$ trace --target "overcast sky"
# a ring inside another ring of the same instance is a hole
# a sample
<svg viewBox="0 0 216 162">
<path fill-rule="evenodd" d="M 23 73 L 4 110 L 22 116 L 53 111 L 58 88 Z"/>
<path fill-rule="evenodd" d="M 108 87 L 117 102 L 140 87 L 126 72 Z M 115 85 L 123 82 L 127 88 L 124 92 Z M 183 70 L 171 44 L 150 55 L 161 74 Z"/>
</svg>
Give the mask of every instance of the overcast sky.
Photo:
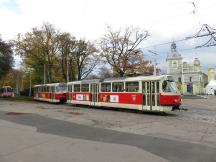
<svg viewBox="0 0 216 162">
<path fill-rule="evenodd" d="M 170 52 L 170 44 L 162 45 L 157 45 L 159 44 L 182 39 L 186 37 L 195 35 L 200 29 L 202 24 L 209 24 L 211 27 L 216 28 L 216 0 L 0 0 L 0 33 L 3 40 L 15 39 L 18 33 L 23 33 L 30 31 L 32 27 L 41 26 L 44 22 L 48 22 L 52 24 L 58 29 L 65 32 L 69 32 L 79 38 L 85 38 L 88 40 L 97 40 L 105 34 L 105 29 L 106 25 L 111 25 L 115 29 L 123 28 L 127 26 L 139 27 L 141 29 L 149 30 L 150 36 L 141 46 L 144 50 L 145 56 L 149 59 L 153 59 L 152 55 L 145 50 L 148 49 L 153 50 L 159 54 L 158 58 L 159 66 L 164 69 L 167 53 Z M 215 66 L 216 54 L 216 47 L 212 47 L 199 49 L 192 49 L 196 46 L 203 42 L 209 39 L 207 38 L 201 40 L 193 39 L 186 41 L 176 42 L 178 50 L 186 60 L 190 60 L 196 57 L 200 58 L 202 64 L 205 69 L 210 66 Z M 15 63 L 18 65 L 19 61 Z M 194 6 L 192 2 L 196 5 Z"/>
</svg>

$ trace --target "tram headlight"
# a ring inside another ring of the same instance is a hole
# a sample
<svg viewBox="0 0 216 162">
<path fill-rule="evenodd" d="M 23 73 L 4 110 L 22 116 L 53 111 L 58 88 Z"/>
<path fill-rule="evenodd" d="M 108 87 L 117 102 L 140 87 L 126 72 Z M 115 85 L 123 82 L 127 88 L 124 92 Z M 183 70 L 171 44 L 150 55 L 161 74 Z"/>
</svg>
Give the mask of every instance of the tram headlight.
<svg viewBox="0 0 216 162">
<path fill-rule="evenodd" d="M 179 103 L 180 100 L 178 99 L 174 99 L 174 103 Z"/>
</svg>

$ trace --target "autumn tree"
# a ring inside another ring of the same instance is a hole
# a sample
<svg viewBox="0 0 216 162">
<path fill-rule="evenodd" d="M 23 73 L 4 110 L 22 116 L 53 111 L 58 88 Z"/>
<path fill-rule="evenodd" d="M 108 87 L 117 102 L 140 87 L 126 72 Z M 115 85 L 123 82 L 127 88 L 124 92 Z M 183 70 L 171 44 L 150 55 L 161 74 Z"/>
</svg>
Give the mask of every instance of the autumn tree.
<svg viewBox="0 0 216 162">
<path fill-rule="evenodd" d="M 29 79 L 21 69 L 11 69 L 5 76 L 1 78 L 0 83 L 0 87 L 5 86 L 7 85 L 13 87 L 11 88 L 16 88 L 16 92 L 18 93 L 24 89 L 24 84 L 28 82 L 29 84 Z"/>
<path fill-rule="evenodd" d="M 47 80 L 49 83 L 53 81 L 53 76 L 54 72 L 53 68 L 56 63 L 57 63 L 57 59 L 56 55 L 57 55 L 58 42 L 56 38 L 58 31 L 56 31 L 54 27 L 50 24 L 45 24 L 40 28 L 33 28 L 31 32 L 26 33 L 24 36 L 18 34 L 18 38 L 16 42 L 16 51 L 23 59 L 24 65 L 31 68 L 35 69 L 35 75 L 37 75 L 37 79 L 39 83 L 42 82 L 43 78 L 44 69 L 45 69 L 46 75 Z"/>
<path fill-rule="evenodd" d="M 34 68 L 33 77 L 38 84 L 43 83 L 44 78 L 46 77 L 48 83 L 54 82 L 78 80 L 86 78 L 93 70 L 96 65 L 98 61 L 97 50 L 93 44 L 87 41 L 83 40 L 78 40 L 73 36 L 69 33 L 57 31 L 51 24 L 45 24 L 39 28 L 33 28 L 31 32 L 29 32 L 24 35 L 19 35 L 17 40 L 15 41 L 16 47 L 16 52 L 22 57 L 25 68 Z M 46 76 L 44 77 L 44 71 Z"/>
<path fill-rule="evenodd" d="M 10 43 L 8 43 L 4 41 L 0 38 L 0 78 L 1 78 L 5 75 L 6 75 L 8 71 L 12 69 L 13 63 L 14 62 L 13 55 L 12 44 Z"/>
<path fill-rule="evenodd" d="M 139 65 L 141 65 L 144 67 L 149 64 L 141 57 L 141 54 L 139 46 L 149 35 L 147 31 L 142 31 L 137 28 L 128 27 L 123 30 L 119 30 L 115 31 L 110 27 L 108 25 L 107 30 L 107 34 L 101 39 L 100 43 L 101 51 L 101 55 L 113 69 L 114 73 L 121 77 L 126 75 L 127 73 L 131 71 L 135 72 Z"/>
</svg>

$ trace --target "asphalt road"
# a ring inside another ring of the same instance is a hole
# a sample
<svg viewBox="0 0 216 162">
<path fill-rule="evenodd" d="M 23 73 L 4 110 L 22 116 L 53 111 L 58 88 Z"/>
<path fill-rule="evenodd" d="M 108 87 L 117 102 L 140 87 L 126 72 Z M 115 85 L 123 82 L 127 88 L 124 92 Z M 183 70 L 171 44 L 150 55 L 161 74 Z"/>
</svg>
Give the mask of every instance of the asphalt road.
<svg viewBox="0 0 216 162">
<path fill-rule="evenodd" d="M 0 119 L 20 124 L 29 126 L 36 127 L 38 132 L 56 135 L 73 138 L 82 139 L 106 143 L 123 144 L 123 145 L 134 146 L 142 149 L 151 153 L 159 156 L 170 161 L 179 162 L 185 161 L 186 162 L 215 162 L 216 149 L 209 146 L 193 143 L 180 141 L 176 140 L 166 139 L 158 137 L 143 135 L 134 134 L 130 133 L 125 133 L 101 128 L 93 127 L 85 125 L 78 124 L 61 120 L 53 119 L 43 116 L 35 114 L 8 115 L 6 111 L 0 111 Z"/>
</svg>

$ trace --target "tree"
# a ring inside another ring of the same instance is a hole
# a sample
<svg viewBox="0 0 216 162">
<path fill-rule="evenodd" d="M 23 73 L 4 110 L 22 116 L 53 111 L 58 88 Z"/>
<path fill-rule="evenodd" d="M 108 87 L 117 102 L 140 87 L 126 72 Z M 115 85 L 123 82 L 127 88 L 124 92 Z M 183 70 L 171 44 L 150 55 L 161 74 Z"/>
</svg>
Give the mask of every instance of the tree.
<svg viewBox="0 0 216 162">
<path fill-rule="evenodd" d="M 14 60 L 13 56 L 12 43 L 7 43 L 0 38 L 0 78 L 1 78 L 8 73 L 10 69 L 11 70 L 13 66 Z"/>
<path fill-rule="evenodd" d="M 79 40 L 76 42 L 76 46 L 73 52 L 73 57 L 75 64 L 76 62 L 77 74 L 77 79 L 80 80 L 85 79 L 93 70 L 96 66 L 99 60 L 99 58 L 97 54 L 97 50 L 95 46 L 89 42 L 87 42 L 84 40 Z"/>
<path fill-rule="evenodd" d="M 48 83 L 50 83 L 57 79 L 53 78 L 59 73 L 59 69 L 54 68 L 55 66 L 58 62 L 57 56 L 58 48 L 58 44 L 57 35 L 59 32 L 50 24 L 46 23 L 40 28 L 33 28 L 31 32 L 26 33 L 24 36 L 18 34 L 18 38 L 16 42 L 16 52 L 23 58 L 24 66 L 29 67 L 35 69 L 34 72 L 35 77 L 38 83 L 42 83 L 44 78 L 43 74 L 45 69 L 46 76 Z M 55 76 L 52 75 L 55 73 Z"/>
<path fill-rule="evenodd" d="M 0 87 L 8 85 L 12 87 L 12 88 L 16 88 L 16 92 L 18 93 L 24 89 L 25 87 L 24 88 L 24 83 L 29 83 L 29 78 L 26 77 L 23 71 L 24 70 L 18 69 L 20 70 L 15 69 L 11 69 L 5 76 L 1 78 L 0 83 Z"/>
<path fill-rule="evenodd" d="M 147 31 L 140 31 L 139 29 L 130 27 L 126 28 L 124 31 L 120 30 L 116 31 L 113 31 L 111 27 L 107 26 L 107 34 L 102 38 L 100 42 L 101 52 L 101 56 L 106 59 L 107 63 L 112 66 L 112 67 L 114 71 L 117 75 L 118 76 L 122 77 L 126 75 L 129 70 L 130 72 L 132 68 L 134 71 L 139 64 L 145 65 L 145 61 L 144 60 L 140 60 L 140 58 L 145 59 L 140 56 L 141 54 L 139 47 L 140 43 L 144 41 L 148 36 L 149 35 Z"/>
<path fill-rule="evenodd" d="M 62 73 L 64 80 L 67 81 L 67 75 L 68 75 L 69 82 L 76 79 L 77 70 L 76 69 L 76 63 L 74 57 L 74 53 L 73 53 L 76 46 L 76 41 L 75 37 L 71 36 L 71 34 L 69 33 L 62 33 L 57 36 L 58 44 L 58 57 L 60 65 L 61 65 Z M 68 70 L 68 74 L 67 74 L 67 70 Z"/>
<path fill-rule="evenodd" d="M 111 71 L 111 69 L 107 68 L 109 67 L 104 66 L 99 68 L 98 77 L 101 78 L 109 78 L 113 77 L 113 75 Z"/>
</svg>

